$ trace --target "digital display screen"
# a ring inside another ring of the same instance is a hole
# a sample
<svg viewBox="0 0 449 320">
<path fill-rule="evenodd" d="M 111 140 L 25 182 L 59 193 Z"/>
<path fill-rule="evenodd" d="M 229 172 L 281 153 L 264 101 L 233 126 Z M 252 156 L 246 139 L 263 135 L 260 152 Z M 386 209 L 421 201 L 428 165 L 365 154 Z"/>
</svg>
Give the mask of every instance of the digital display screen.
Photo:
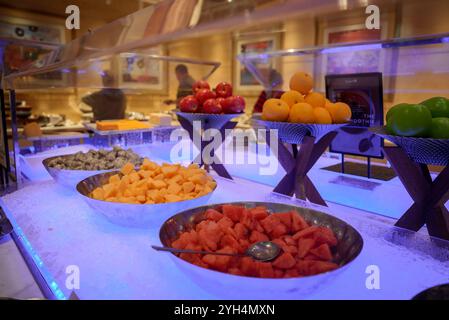
<svg viewBox="0 0 449 320">
<path fill-rule="evenodd" d="M 382 158 L 383 139 L 370 132 L 367 128 L 383 125 L 383 104 L 382 73 L 365 73 L 363 74 L 335 75 L 330 75 L 326 76 L 326 94 L 329 100 L 333 102 L 344 102 L 348 104 L 352 111 L 351 125 L 342 128 L 338 130 L 338 134 L 331 144 L 330 149 L 331 152 L 347 154 L 378 158 Z"/>
</svg>

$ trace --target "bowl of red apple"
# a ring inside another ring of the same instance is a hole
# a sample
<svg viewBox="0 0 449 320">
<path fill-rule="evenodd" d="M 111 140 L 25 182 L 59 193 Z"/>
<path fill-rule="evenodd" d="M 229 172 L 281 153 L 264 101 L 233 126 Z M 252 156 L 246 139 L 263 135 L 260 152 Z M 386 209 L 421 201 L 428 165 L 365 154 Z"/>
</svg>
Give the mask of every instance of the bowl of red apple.
<svg viewBox="0 0 449 320">
<path fill-rule="evenodd" d="M 201 80 L 195 82 L 192 88 L 193 94 L 182 98 L 178 105 L 181 112 L 188 113 L 217 114 L 240 114 L 244 112 L 246 103 L 244 98 L 237 95 L 233 95 L 233 88 L 231 84 L 227 82 L 220 82 L 213 90 L 207 81 Z"/>
</svg>

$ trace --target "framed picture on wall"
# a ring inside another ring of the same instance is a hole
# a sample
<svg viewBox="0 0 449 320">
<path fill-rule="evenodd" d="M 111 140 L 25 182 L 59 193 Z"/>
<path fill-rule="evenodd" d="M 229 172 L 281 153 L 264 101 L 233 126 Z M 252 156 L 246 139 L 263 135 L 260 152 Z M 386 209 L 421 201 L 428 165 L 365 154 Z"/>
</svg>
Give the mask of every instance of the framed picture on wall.
<svg viewBox="0 0 449 320">
<path fill-rule="evenodd" d="M 20 70 L 31 64 L 39 64 L 44 55 L 64 44 L 66 39 L 63 21 L 61 21 L 61 25 L 44 24 L 40 22 L 20 18 L 0 16 L 0 39 L 7 40 L 4 48 L 2 65 L 3 73 L 8 74 Z M 30 76 L 26 83 L 35 88 L 42 86 L 42 88 L 54 85 L 61 85 L 61 81 L 64 81 L 65 77 L 63 73 L 59 71 L 51 72 Z M 36 41 L 42 42 L 42 45 L 33 43 Z"/>
<path fill-rule="evenodd" d="M 138 53 L 127 53 L 121 54 L 118 64 L 119 72 L 119 86 L 124 89 L 136 89 L 154 91 L 165 91 L 167 86 L 166 82 L 167 62 L 150 57 L 153 55 L 164 55 L 164 50 L 162 46 L 158 46 Z"/>
<path fill-rule="evenodd" d="M 384 78 L 384 89 L 389 93 L 394 92 L 394 72 L 395 68 L 393 55 L 395 50 L 384 50 L 381 45 L 374 44 L 368 45 L 340 48 L 333 50 L 329 50 L 322 58 L 320 67 L 323 74 L 328 75 L 351 74 L 379 72 L 383 74 Z M 334 26 L 323 29 L 323 45 L 330 46 L 341 43 L 353 43 L 374 42 L 383 40 L 388 38 L 389 34 L 388 29 L 388 20 L 381 23 L 382 28 L 378 30 L 368 30 L 364 24 L 357 24 L 342 26 Z M 390 102 L 393 98 L 392 94 L 385 94 L 384 99 Z M 324 86 L 321 82 L 320 86 Z"/>
<path fill-rule="evenodd" d="M 259 36 L 248 38 L 240 38 L 235 41 L 235 55 L 234 59 L 235 63 L 234 74 L 234 86 L 237 91 L 250 92 L 258 93 L 265 88 L 241 62 L 237 58 L 238 55 L 245 54 L 261 54 L 280 49 L 280 36 L 276 34 L 267 36 Z M 275 88 L 282 84 L 282 76 L 276 69 L 276 62 L 272 59 L 262 57 L 255 64 L 262 78 L 274 88 Z"/>
</svg>

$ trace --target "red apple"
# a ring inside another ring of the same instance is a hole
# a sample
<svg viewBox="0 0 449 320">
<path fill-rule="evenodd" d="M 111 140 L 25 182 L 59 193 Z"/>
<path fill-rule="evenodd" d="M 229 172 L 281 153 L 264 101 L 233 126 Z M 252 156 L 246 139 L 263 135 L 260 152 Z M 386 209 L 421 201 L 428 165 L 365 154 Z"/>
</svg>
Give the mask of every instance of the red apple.
<svg viewBox="0 0 449 320">
<path fill-rule="evenodd" d="M 214 99 L 216 98 L 216 94 L 212 91 L 208 89 L 200 89 L 195 95 L 195 97 L 201 105 L 207 100 L 210 99 Z"/>
<path fill-rule="evenodd" d="M 222 106 L 224 113 L 230 114 L 237 113 L 241 113 L 244 111 L 246 103 L 245 102 L 244 98 L 240 96 L 232 96 L 227 98 L 226 98 L 222 105 Z"/>
<path fill-rule="evenodd" d="M 210 86 L 207 82 L 203 80 L 199 80 L 194 83 L 192 87 L 193 93 L 196 94 L 199 90 L 203 89 L 207 89 L 210 90 Z"/>
<path fill-rule="evenodd" d="M 221 114 L 222 112 L 222 107 L 218 101 L 216 100 L 218 99 L 207 99 L 209 100 L 205 101 L 202 107 L 202 111 L 205 113 L 212 114 Z"/>
<path fill-rule="evenodd" d="M 223 107 L 223 104 L 225 100 L 225 98 L 219 97 L 215 100 Z"/>
<path fill-rule="evenodd" d="M 233 88 L 231 84 L 226 82 L 220 82 L 216 87 L 215 91 L 218 97 L 227 98 L 233 95 Z"/>
<path fill-rule="evenodd" d="M 199 107 L 200 105 L 198 101 L 193 95 L 190 95 L 185 97 L 180 101 L 179 105 L 180 109 L 182 112 L 193 113 L 198 112 Z"/>
</svg>

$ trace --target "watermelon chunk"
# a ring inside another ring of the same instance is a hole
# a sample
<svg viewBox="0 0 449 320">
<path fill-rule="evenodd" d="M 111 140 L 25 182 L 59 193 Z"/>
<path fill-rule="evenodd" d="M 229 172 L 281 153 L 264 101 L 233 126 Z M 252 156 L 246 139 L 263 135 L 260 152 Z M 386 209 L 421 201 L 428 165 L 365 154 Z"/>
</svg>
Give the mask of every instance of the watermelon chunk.
<svg viewBox="0 0 449 320">
<path fill-rule="evenodd" d="M 299 239 L 298 242 L 298 249 L 297 256 L 300 258 L 304 258 L 315 245 L 315 240 L 306 238 L 307 239 Z"/>
<path fill-rule="evenodd" d="M 234 223 L 229 217 L 225 216 L 221 218 L 217 223 L 223 231 L 234 226 Z"/>
<path fill-rule="evenodd" d="M 326 227 L 320 226 L 322 227 L 318 227 L 318 229 L 314 236 L 317 243 L 318 244 L 327 244 L 332 247 L 333 246 L 337 245 L 338 241 L 333 231 L 330 229 Z"/>
<path fill-rule="evenodd" d="M 284 278 L 294 278 L 299 277 L 301 276 L 297 269 L 291 268 L 293 269 L 289 269 L 285 271 Z"/>
<path fill-rule="evenodd" d="M 275 214 L 271 214 L 273 215 L 270 215 L 264 219 L 260 221 L 260 223 L 264 229 L 266 233 L 270 234 L 273 230 L 280 222 L 279 218 L 277 218 Z"/>
<path fill-rule="evenodd" d="M 285 273 L 284 270 L 279 269 L 277 268 L 272 269 L 274 270 L 274 277 L 277 278 L 283 278 Z"/>
<path fill-rule="evenodd" d="M 229 218 L 234 222 L 239 222 L 240 220 L 243 216 L 243 211 L 246 209 L 242 206 L 226 205 L 223 205 L 222 208 L 222 212 L 225 216 Z"/>
<path fill-rule="evenodd" d="M 313 236 L 314 234 L 318 229 L 318 227 L 316 226 L 313 226 L 309 227 L 300 231 L 299 231 L 293 235 L 293 239 L 297 240 L 301 238 L 305 238 Z"/>
<path fill-rule="evenodd" d="M 266 207 L 256 207 L 248 210 L 253 219 L 258 220 L 262 220 L 266 218 L 269 214 Z"/>
<path fill-rule="evenodd" d="M 241 266 L 240 268 L 243 273 L 247 276 L 257 276 L 258 272 L 257 263 L 252 258 L 248 257 L 245 257 L 241 259 Z"/>
<path fill-rule="evenodd" d="M 235 238 L 230 235 L 227 234 L 222 237 L 220 242 L 220 246 L 225 247 L 230 247 L 234 249 L 238 252 L 243 253 L 243 251 L 239 243 Z"/>
<path fill-rule="evenodd" d="M 278 238 L 288 233 L 288 229 L 287 228 L 283 223 L 279 222 L 277 225 L 276 224 L 270 234 L 273 238 Z"/>
<path fill-rule="evenodd" d="M 282 254 L 274 260 L 273 265 L 275 267 L 281 269 L 289 269 L 295 266 L 296 265 L 296 261 L 294 257 L 289 253 L 284 253 Z"/>
<path fill-rule="evenodd" d="M 214 209 L 208 209 L 207 211 L 206 209 L 205 215 L 206 219 L 211 220 L 218 222 L 224 215 L 218 211 Z"/>
<path fill-rule="evenodd" d="M 285 213 L 276 213 L 276 215 L 279 219 L 287 228 L 287 230 L 290 230 L 292 226 L 291 212 L 287 212 Z"/>
<path fill-rule="evenodd" d="M 262 262 L 259 262 L 258 265 L 259 276 L 263 278 L 273 278 L 275 277 L 273 268 L 271 263 L 267 262 L 266 263 Z"/>
<path fill-rule="evenodd" d="M 251 244 L 258 242 L 267 241 L 269 241 L 269 237 L 263 233 L 260 232 L 256 230 L 253 230 L 251 234 L 250 239 L 249 239 Z"/>
<path fill-rule="evenodd" d="M 331 261 L 332 259 L 332 254 L 328 244 L 325 244 L 325 243 L 315 248 L 310 250 L 310 253 L 317 257 L 321 260 L 327 261 Z"/>
<path fill-rule="evenodd" d="M 243 272 L 238 268 L 230 268 L 228 271 L 228 273 L 239 276 L 244 276 Z"/>
<path fill-rule="evenodd" d="M 241 223 L 236 223 L 234 227 L 234 230 L 237 237 L 237 239 L 247 239 L 249 234 L 249 232 L 247 228 Z"/>
<path fill-rule="evenodd" d="M 300 231 L 309 227 L 308 223 L 305 220 L 300 214 L 295 211 L 292 211 L 290 212 L 292 223 L 291 231 L 294 233 Z"/>
</svg>

